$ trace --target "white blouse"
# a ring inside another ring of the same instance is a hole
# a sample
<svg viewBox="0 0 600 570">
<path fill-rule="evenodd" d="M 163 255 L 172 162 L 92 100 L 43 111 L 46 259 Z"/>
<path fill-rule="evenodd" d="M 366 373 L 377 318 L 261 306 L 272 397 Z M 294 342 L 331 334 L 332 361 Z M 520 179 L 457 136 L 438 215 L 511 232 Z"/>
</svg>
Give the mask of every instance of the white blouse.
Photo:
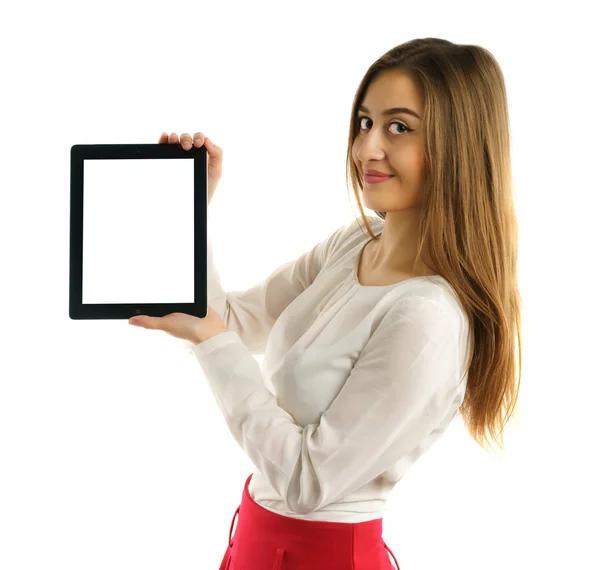
<svg viewBox="0 0 600 570">
<path fill-rule="evenodd" d="M 370 238 L 360 219 L 343 226 L 303 255 L 277 268 L 268 278 L 245 291 L 223 291 L 213 259 L 212 246 L 208 239 L 208 303 L 224 320 L 229 330 L 196 345 L 184 340 L 189 352 L 195 354 L 233 437 L 256 467 L 248 489 L 253 499 L 266 509 L 284 516 L 321 521 L 360 522 L 383 517 L 388 496 L 410 466 L 443 434 L 456 414 L 465 394 L 468 327 L 466 316 L 450 284 L 439 275 L 411 278 L 387 286 L 363 286 L 357 279 L 358 256 Z M 369 216 L 374 234 L 383 230 L 383 219 Z M 253 354 L 264 354 L 262 371 Z"/>
</svg>

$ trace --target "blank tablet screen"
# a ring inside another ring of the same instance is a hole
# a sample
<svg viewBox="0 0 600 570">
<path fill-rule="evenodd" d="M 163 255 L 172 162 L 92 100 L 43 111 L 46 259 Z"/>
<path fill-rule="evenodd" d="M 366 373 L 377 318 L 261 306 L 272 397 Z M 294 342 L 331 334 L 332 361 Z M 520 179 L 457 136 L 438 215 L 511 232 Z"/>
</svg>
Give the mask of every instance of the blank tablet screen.
<svg viewBox="0 0 600 570">
<path fill-rule="evenodd" d="M 178 145 L 92 145 L 105 147 L 104 157 L 92 157 L 85 153 L 76 160 L 82 167 L 81 189 L 71 188 L 82 196 L 81 224 L 72 225 L 72 238 L 78 238 L 81 248 L 80 299 L 72 299 L 79 308 L 80 318 L 128 318 L 136 314 L 159 316 L 177 311 L 195 314 L 198 310 L 197 304 L 205 304 L 206 300 L 197 297 L 195 247 L 197 225 L 203 234 L 200 262 L 203 266 L 204 283 L 199 295 L 205 294 L 206 179 L 200 173 L 198 183 L 203 189 L 204 209 L 196 208 L 195 162 L 206 162 L 206 152 L 202 154 L 185 151 Z M 108 147 L 120 157 L 111 156 Z"/>
</svg>

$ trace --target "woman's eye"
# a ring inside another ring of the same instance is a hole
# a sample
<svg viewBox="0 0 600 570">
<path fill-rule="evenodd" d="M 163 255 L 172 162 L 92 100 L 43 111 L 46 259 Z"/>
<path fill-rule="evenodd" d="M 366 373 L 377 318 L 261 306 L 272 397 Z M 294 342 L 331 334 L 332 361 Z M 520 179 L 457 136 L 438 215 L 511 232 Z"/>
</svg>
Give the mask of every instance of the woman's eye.
<svg viewBox="0 0 600 570">
<path fill-rule="evenodd" d="M 399 125 L 397 126 L 402 127 L 406 130 L 400 131 L 400 134 L 407 132 L 411 132 L 412 130 L 402 123 L 397 121 L 393 121 L 390 125 Z M 371 120 L 367 117 L 358 117 L 359 125 L 359 130 L 363 130 L 362 127 L 362 122 L 364 119 Z"/>
</svg>

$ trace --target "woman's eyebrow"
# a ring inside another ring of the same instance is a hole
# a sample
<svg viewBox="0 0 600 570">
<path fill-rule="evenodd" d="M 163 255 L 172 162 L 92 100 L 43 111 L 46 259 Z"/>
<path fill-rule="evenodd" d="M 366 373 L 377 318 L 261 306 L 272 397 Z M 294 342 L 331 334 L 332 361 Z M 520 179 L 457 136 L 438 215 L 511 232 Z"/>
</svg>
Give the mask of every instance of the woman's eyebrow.
<svg viewBox="0 0 600 570">
<path fill-rule="evenodd" d="M 411 115 L 419 119 L 422 119 L 416 112 L 411 109 L 403 107 L 396 107 L 385 110 L 381 114 L 385 116 L 402 113 Z M 369 113 L 368 109 L 364 106 L 361 105 L 359 108 L 359 111 L 363 111 Z"/>
</svg>

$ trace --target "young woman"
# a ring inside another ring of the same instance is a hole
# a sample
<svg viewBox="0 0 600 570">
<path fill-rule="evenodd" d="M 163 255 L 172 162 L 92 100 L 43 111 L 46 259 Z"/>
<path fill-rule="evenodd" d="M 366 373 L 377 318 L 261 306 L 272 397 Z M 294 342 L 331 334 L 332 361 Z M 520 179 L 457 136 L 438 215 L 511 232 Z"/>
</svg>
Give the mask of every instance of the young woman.
<svg viewBox="0 0 600 570">
<path fill-rule="evenodd" d="M 211 308 L 205 320 L 180 314 L 141 322 L 143 327 L 160 328 L 185 340 L 202 367 L 232 435 L 257 468 L 246 480 L 240 505 L 234 514 L 221 570 L 332 570 L 389 570 L 396 559 L 382 539 L 382 519 L 388 496 L 409 468 L 442 434 L 460 411 L 473 438 L 482 446 L 488 431 L 496 443 L 515 408 L 520 381 L 520 297 L 517 285 L 517 225 L 512 199 L 509 128 L 505 86 L 499 66 L 491 54 L 481 47 L 431 38 L 413 40 L 389 50 L 369 68 L 356 93 L 350 123 L 347 166 L 362 219 L 340 227 L 306 253 L 276 269 L 268 278 L 245 292 L 224 292 L 208 244 L 208 295 Z M 205 144 L 209 157 L 209 202 L 222 173 L 222 151 L 200 132 L 193 135 L 162 134 L 159 143 L 181 144 L 185 150 Z M 252 355 L 264 353 L 263 372 Z M 365 216 L 360 198 L 377 216 Z M 517 370 L 515 337 L 519 344 L 519 376 Z M 235 516 L 239 521 L 232 540 Z"/>
</svg>

